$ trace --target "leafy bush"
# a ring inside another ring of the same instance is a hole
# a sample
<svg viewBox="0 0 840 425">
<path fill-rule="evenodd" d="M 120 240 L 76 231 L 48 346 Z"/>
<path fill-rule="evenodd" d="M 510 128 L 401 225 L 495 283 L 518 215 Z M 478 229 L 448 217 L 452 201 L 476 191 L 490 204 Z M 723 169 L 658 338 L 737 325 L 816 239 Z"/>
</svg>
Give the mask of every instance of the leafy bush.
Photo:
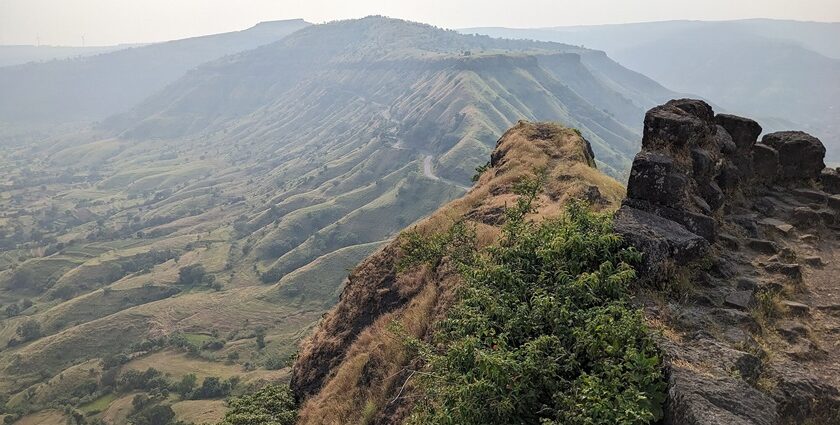
<svg viewBox="0 0 840 425">
<path fill-rule="evenodd" d="M 471 177 L 471 181 L 473 182 L 477 182 L 480 178 L 481 175 L 490 168 L 490 161 L 486 162 L 488 163 L 482 165 L 475 168 L 475 174 Z"/>
<path fill-rule="evenodd" d="M 222 380 L 217 377 L 206 377 L 203 381 L 201 386 L 194 390 L 192 396 L 193 399 L 208 399 L 228 396 L 239 381 L 239 377 L 232 377 L 226 380 Z"/>
<path fill-rule="evenodd" d="M 36 339 L 41 337 L 42 333 L 40 324 L 36 320 L 28 319 L 18 326 L 16 330 L 16 333 L 21 339 L 24 342 Z"/>
<path fill-rule="evenodd" d="M 135 390 L 156 391 L 168 391 L 169 387 L 169 383 L 160 371 L 153 368 L 149 368 L 143 372 L 131 369 L 124 371 L 119 377 L 116 383 L 117 390 L 120 392 L 127 392 Z"/>
<path fill-rule="evenodd" d="M 256 340 L 255 340 L 258 350 L 265 348 L 266 344 L 265 339 L 266 333 L 266 329 L 263 327 L 258 327 L 254 332 Z"/>
<path fill-rule="evenodd" d="M 172 424 L 175 418 L 175 414 L 171 407 L 166 405 L 153 405 L 144 408 L 131 416 L 131 423 L 135 425 L 165 425 Z"/>
<path fill-rule="evenodd" d="M 21 310 L 20 308 L 17 304 L 10 304 L 5 308 L 5 312 L 6 316 L 10 318 L 19 315 Z"/>
<path fill-rule="evenodd" d="M 423 359 L 424 369 L 414 373 L 424 395 L 409 422 L 417 424 L 646 424 L 660 419 L 665 387 L 657 351 L 638 312 L 629 305 L 628 287 L 636 277 L 632 264 L 640 260 L 637 251 L 623 248 L 622 240 L 611 231 L 611 216 L 589 212 L 584 204 L 572 203 L 561 217 L 536 223 L 527 220 L 540 186 L 539 180 L 528 180 L 518 186 L 519 200 L 508 212 L 500 243 L 472 256 L 463 252 L 474 245 L 462 227 L 430 238 L 409 235 L 403 244 L 406 264 L 440 264 L 442 256 L 452 252 L 465 281 L 448 316 L 439 325 L 431 344 L 407 338 L 408 345 Z"/>
<path fill-rule="evenodd" d="M 208 285 L 213 284 L 216 276 L 208 275 L 203 265 L 199 264 L 192 264 L 179 269 L 179 278 L 177 282 L 180 285 Z"/>
<path fill-rule="evenodd" d="M 110 369 L 119 366 L 128 362 L 130 358 L 126 354 L 122 353 L 116 353 L 118 354 L 108 355 L 102 359 L 102 365 L 103 369 Z"/>
<path fill-rule="evenodd" d="M 213 339 L 203 342 L 200 349 L 207 350 L 216 351 L 221 349 L 225 346 L 225 341 L 217 338 L 213 338 Z"/>
<path fill-rule="evenodd" d="M 132 406 L 135 411 L 140 411 L 150 403 L 150 398 L 145 394 L 141 393 L 134 396 L 132 400 Z"/>
<path fill-rule="evenodd" d="M 197 379 L 196 375 L 192 373 L 184 375 L 181 380 L 173 386 L 173 390 L 179 394 L 182 399 L 186 399 L 190 398 L 195 387 L 196 387 Z"/>
<path fill-rule="evenodd" d="M 269 385 L 252 394 L 233 398 L 228 402 L 229 408 L 225 415 L 224 420 L 218 425 L 257 425 L 261 424 L 272 425 L 294 425 L 297 420 L 297 415 L 295 399 L 288 387 L 283 386 Z"/>
<path fill-rule="evenodd" d="M 398 263 L 398 270 L 401 271 L 422 264 L 426 264 L 433 268 L 437 268 L 445 257 L 458 261 L 467 261 L 475 251 L 475 233 L 473 228 L 469 227 L 462 221 L 458 221 L 446 232 L 431 235 L 427 237 L 413 231 L 405 232 L 400 235 L 402 255 Z"/>
</svg>

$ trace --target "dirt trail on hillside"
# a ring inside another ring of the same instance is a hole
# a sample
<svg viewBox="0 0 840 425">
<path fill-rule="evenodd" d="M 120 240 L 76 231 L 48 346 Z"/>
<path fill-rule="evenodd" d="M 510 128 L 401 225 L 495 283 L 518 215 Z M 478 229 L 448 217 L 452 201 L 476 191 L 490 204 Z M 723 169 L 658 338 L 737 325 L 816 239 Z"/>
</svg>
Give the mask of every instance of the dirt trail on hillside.
<svg viewBox="0 0 840 425">
<path fill-rule="evenodd" d="M 444 179 L 434 174 L 432 161 L 434 159 L 432 155 L 426 155 L 423 162 L 423 170 L 425 177 L 435 180 L 444 182 L 450 184 L 467 191 L 471 189 L 470 187 L 462 185 L 456 182 L 450 180 Z"/>
<path fill-rule="evenodd" d="M 822 375 L 836 386 L 840 386 L 840 329 L 840 254 L 840 241 L 832 240 L 822 241 L 819 251 L 813 252 L 818 257 L 821 264 L 806 272 L 804 290 L 802 302 L 810 307 L 808 322 L 813 340 L 817 347 L 818 355 L 815 362 L 820 370 L 828 370 L 832 372 Z"/>
</svg>

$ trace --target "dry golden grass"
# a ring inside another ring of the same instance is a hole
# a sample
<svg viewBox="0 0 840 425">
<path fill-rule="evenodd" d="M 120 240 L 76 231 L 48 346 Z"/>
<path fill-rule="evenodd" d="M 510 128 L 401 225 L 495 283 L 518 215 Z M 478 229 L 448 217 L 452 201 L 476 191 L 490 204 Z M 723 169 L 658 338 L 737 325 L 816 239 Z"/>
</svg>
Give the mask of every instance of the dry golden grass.
<svg viewBox="0 0 840 425">
<path fill-rule="evenodd" d="M 47 381 L 45 385 L 39 386 L 35 393 L 34 402 L 40 404 L 45 404 L 52 400 L 70 394 L 76 389 L 87 381 L 98 382 L 102 369 L 100 360 L 91 360 L 80 364 L 69 367 L 59 374 Z"/>
<path fill-rule="evenodd" d="M 712 377 L 716 376 L 712 373 L 712 367 L 708 365 L 704 364 L 699 364 L 688 362 L 686 359 L 673 359 L 669 362 L 671 367 L 690 371 L 696 374 L 708 377 Z"/>
<path fill-rule="evenodd" d="M 625 196 L 625 188 L 614 179 L 599 172 L 586 151 L 585 141 L 572 130 L 551 124 L 535 124 L 521 121 L 503 135 L 493 155 L 502 155 L 498 163 L 483 173 L 473 189 L 463 197 L 447 204 L 417 226 L 420 232 L 436 232 L 446 228 L 472 210 L 479 208 L 503 207 L 514 203 L 517 197 L 512 191 L 514 184 L 527 177 L 535 177 L 537 170 L 544 169 L 547 177 L 540 200 L 540 206 L 536 218 L 557 216 L 570 200 L 585 198 L 584 194 L 591 187 L 597 187 L 604 202 L 591 205 L 597 210 L 615 210 Z M 532 139 L 540 125 L 546 128 L 550 137 L 546 139 Z"/>
<path fill-rule="evenodd" d="M 683 339 L 683 333 L 673 328 L 665 321 L 659 318 L 653 317 L 647 314 L 644 318 L 645 324 L 651 329 L 661 334 L 665 338 L 673 342 L 680 343 Z"/>
<path fill-rule="evenodd" d="M 176 419 L 187 423 L 198 424 L 217 424 L 224 416 L 226 406 L 224 400 L 187 400 L 175 403 L 171 406 L 176 415 Z"/>
<path fill-rule="evenodd" d="M 132 360 L 122 368 L 126 369 L 145 370 L 151 367 L 171 376 L 175 379 L 179 379 L 183 376 L 191 373 L 197 376 L 199 383 L 206 377 L 213 376 L 223 378 L 229 378 L 233 376 L 239 376 L 244 384 L 262 379 L 268 381 L 284 381 L 288 379 L 288 369 L 270 370 L 259 369 L 251 371 L 247 371 L 240 365 L 209 361 L 180 352 L 172 350 L 165 350 Z"/>
<path fill-rule="evenodd" d="M 13 423 L 16 425 L 64 425 L 67 423 L 68 417 L 58 410 L 47 410 L 22 417 L 17 421 Z"/>
<path fill-rule="evenodd" d="M 130 393 L 113 401 L 108 407 L 99 417 L 107 424 L 111 424 L 115 425 L 127 423 L 128 421 L 128 416 L 132 413 L 133 409 L 132 401 L 136 393 Z"/>
<path fill-rule="evenodd" d="M 430 330 L 430 326 L 434 321 L 436 306 L 439 301 L 439 288 L 428 284 L 403 311 L 382 315 L 360 334 L 334 376 L 315 397 L 308 399 L 301 410 L 299 424 L 320 424 L 361 423 L 370 419 L 371 411 L 382 411 L 388 404 L 397 402 L 392 395 L 405 385 L 410 385 L 406 380 L 411 359 L 405 348 L 403 339 L 388 329 L 392 322 L 400 322 L 409 334 L 418 338 L 424 338 Z M 402 390 L 404 395 L 411 391 Z"/>
</svg>

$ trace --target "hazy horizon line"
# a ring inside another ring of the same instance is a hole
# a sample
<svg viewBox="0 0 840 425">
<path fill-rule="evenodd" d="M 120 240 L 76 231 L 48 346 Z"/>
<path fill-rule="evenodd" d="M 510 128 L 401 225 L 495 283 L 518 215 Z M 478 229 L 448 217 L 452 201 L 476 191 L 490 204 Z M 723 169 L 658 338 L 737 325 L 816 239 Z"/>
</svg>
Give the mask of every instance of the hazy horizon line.
<svg viewBox="0 0 840 425">
<path fill-rule="evenodd" d="M 682 18 L 662 20 L 638 21 L 632 21 L 617 23 L 583 24 L 577 25 L 537 26 L 532 27 L 522 26 L 513 26 L 483 25 L 465 27 L 451 28 L 417 20 L 383 15 L 368 15 L 364 17 L 340 19 L 320 22 L 311 22 L 304 18 L 289 18 L 258 21 L 246 27 L 229 31 L 203 33 L 192 35 L 187 37 L 153 41 L 129 41 L 112 44 L 92 44 L 88 45 L 58 44 L 4 44 L 0 43 L 0 47 L 33 47 L 56 48 L 80 48 L 137 47 L 215 35 L 249 30 L 261 24 L 291 21 L 303 21 L 311 25 L 323 25 L 335 22 L 363 19 L 368 17 L 379 16 L 430 25 L 440 28 L 458 31 L 485 28 L 521 30 L 548 30 L 560 28 L 575 28 L 598 27 L 683 22 L 701 22 L 716 23 L 754 21 L 768 21 L 834 25 L 839 25 L 840 21 L 827 21 L 775 18 L 762 17 L 727 19 L 696 19 Z"/>
</svg>

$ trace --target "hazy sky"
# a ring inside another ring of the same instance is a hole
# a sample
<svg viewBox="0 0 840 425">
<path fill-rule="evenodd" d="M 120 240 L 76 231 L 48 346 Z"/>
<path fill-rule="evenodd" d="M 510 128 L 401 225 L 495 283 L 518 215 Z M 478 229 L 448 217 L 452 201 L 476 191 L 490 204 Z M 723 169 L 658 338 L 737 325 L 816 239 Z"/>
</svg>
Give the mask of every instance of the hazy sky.
<svg viewBox="0 0 840 425">
<path fill-rule="evenodd" d="M 0 44 L 31 44 L 82 45 L 83 36 L 86 45 L 99 45 L 159 41 L 247 28 L 260 21 L 299 18 L 318 23 L 330 20 L 361 17 L 376 14 L 413 20 L 450 28 L 482 26 L 534 27 L 650 21 L 680 19 L 719 20 L 757 17 L 838 22 L 840 18 L 840 0 L 712 0 L 694 1 L 670 0 L 341 0 L 17 0 L 0 0 Z"/>
</svg>

